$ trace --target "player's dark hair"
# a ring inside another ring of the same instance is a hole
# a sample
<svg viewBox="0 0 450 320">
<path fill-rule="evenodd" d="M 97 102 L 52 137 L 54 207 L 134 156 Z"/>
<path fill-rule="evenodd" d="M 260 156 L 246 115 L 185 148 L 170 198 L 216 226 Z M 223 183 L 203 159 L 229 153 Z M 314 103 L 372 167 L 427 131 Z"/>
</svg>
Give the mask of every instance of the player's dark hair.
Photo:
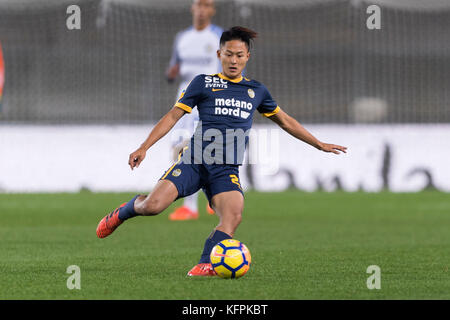
<svg viewBox="0 0 450 320">
<path fill-rule="evenodd" d="M 221 36 L 220 41 L 220 46 L 223 46 L 227 41 L 236 40 L 240 40 L 244 42 L 249 50 L 250 50 L 252 44 L 252 40 L 256 38 L 258 34 L 254 31 L 250 29 L 244 27 L 238 26 L 234 26 L 228 30 L 224 31 Z"/>
</svg>

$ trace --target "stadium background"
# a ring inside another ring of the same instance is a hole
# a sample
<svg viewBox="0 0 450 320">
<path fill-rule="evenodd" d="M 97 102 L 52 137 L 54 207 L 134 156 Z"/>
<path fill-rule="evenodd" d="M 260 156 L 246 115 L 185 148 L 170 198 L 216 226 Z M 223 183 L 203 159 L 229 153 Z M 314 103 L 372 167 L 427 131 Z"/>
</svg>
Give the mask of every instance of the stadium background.
<svg viewBox="0 0 450 320">
<path fill-rule="evenodd" d="M 449 157 L 445 140 L 449 138 L 450 105 L 450 5 L 448 1 L 351 0 L 218 1 L 214 22 L 225 28 L 235 25 L 246 25 L 260 33 L 246 75 L 265 83 L 280 106 L 322 139 L 349 146 L 349 155 L 334 161 L 315 153 L 281 134 L 279 148 L 273 152 L 281 154 L 278 183 L 257 183 L 258 172 L 243 166 L 243 185 L 261 190 L 282 190 L 293 187 L 310 191 L 316 190 L 415 191 L 426 189 L 450 190 L 450 171 L 444 161 Z M 4 154 L 22 154 L 25 161 L 17 162 L 7 156 L 1 159 L 0 189 L 7 191 L 74 191 L 84 188 L 100 191 L 130 190 L 139 186 L 147 190 L 170 163 L 168 144 L 164 142 L 154 148 L 158 162 L 142 174 L 148 178 L 131 180 L 126 168 L 126 157 L 145 137 L 150 128 L 174 103 L 177 85 L 166 82 L 165 74 L 176 32 L 191 25 L 190 1 L 122 0 L 34 1 L 20 0 L 1 0 L 0 5 L 0 40 L 3 47 L 5 64 L 5 85 L 0 121 L 0 140 Z M 70 30 L 66 27 L 67 7 L 75 3 L 81 7 L 81 30 Z M 381 8 L 381 30 L 369 30 L 366 25 L 367 7 L 377 3 Z M 120 159 L 122 175 L 115 168 L 120 162 L 109 161 L 110 168 L 90 173 L 87 157 L 105 158 Z M 267 121 L 261 117 L 255 117 L 256 128 L 270 128 Z M 72 155 L 63 159 L 48 158 L 52 152 Z M 328 168 L 323 177 L 313 173 Z M 260 181 L 270 181 L 260 175 Z M 294 166 L 301 158 L 301 166 Z M 115 175 L 115 181 L 107 180 Z"/>
<path fill-rule="evenodd" d="M 284 0 L 280 1 L 217 1 L 217 12 L 214 23 L 224 27 L 243 25 L 253 28 L 260 33 L 251 62 L 248 67 L 248 74 L 266 84 L 285 110 L 305 123 L 352 123 L 369 120 L 385 123 L 449 123 L 450 79 L 450 4 L 446 1 L 410 1 Z M 3 0 L 0 4 L 0 34 L 7 66 L 4 105 L 1 116 L 2 123 L 114 123 L 127 124 L 155 122 L 173 105 L 176 86 L 167 84 L 164 76 L 176 32 L 191 25 L 189 13 L 190 1 L 120 0 L 43 1 Z M 351 107 L 362 98 L 376 98 L 388 108 L 373 119 L 366 119 Z M 374 31 L 366 28 L 367 6 L 378 2 L 382 8 L 382 29 Z M 82 15 L 82 30 L 69 31 L 66 27 L 66 9 L 71 4 L 79 4 Z"/>
</svg>

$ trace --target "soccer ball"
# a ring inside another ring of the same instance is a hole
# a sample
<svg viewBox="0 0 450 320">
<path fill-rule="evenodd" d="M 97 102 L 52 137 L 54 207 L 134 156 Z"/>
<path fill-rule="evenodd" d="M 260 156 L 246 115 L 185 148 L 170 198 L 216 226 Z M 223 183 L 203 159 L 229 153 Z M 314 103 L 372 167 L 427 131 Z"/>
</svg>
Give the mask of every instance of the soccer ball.
<svg viewBox="0 0 450 320">
<path fill-rule="evenodd" d="M 218 243 L 212 250 L 210 254 L 210 258 L 212 266 L 219 277 L 224 278 L 238 278 L 244 276 L 249 269 L 251 262 L 251 256 L 247 247 L 239 241 L 234 239 L 227 239 Z"/>
</svg>

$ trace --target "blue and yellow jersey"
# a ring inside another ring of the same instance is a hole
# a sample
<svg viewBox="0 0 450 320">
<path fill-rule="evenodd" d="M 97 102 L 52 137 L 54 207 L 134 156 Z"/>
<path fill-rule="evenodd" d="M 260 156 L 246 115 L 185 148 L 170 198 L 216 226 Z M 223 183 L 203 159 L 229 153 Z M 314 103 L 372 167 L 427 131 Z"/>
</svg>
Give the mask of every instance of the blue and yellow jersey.
<svg viewBox="0 0 450 320">
<path fill-rule="evenodd" d="M 200 121 L 191 140 L 191 159 L 196 163 L 204 163 L 211 164 L 211 157 L 215 164 L 233 164 L 238 165 L 242 164 L 249 131 L 252 125 L 253 115 L 256 110 L 264 116 L 269 117 L 277 113 L 280 109 L 265 86 L 259 82 L 242 77 L 238 79 L 230 79 L 220 73 L 219 74 L 209 75 L 202 74 L 195 77 L 181 95 L 175 106 L 190 113 L 195 106 L 198 110 Z"/>
</svg>

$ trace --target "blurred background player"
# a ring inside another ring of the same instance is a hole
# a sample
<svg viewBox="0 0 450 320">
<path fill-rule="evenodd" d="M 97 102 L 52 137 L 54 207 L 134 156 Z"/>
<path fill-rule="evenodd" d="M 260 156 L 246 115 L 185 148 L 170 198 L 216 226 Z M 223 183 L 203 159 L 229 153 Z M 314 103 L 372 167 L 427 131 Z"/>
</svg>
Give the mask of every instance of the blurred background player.
<svg viewBox="0 0 450 320">
<path fill-rule="evenodd" d="M 167 73 L 167 78 L 169 82 L 173 82 L 179 75 L 180 82 L 176 98 L 178 100 L 183 91 L 194 77 L 199 74 L 215 74 L 220 72 L 220 62 L 216 53 L 219 48 L 219 42 L 223 29 L 211 23 L 211 19 L 215 14 L 215 6 L 213 0 L 194 0 L 191 9 L 193 25 L 190 27 L 178 33 L 175 39 L 172 55 Z M 191 114 L 184 117 L 178 122 L 174 129 L 175 134 L 172 145 L 174 160 L 176 160 L 179 153 L 188 142 L 193 133 L 199 119 L 197 108 L 195 108 Z M 169 220 L 189 220 L 198 218 L 198 193 L 196 193 L 183 199 L 183 205 L 169 215 Z M 214 215 L 214 212 L 207 203 L 207 212 Z"/>
<path fill-rule="evenodd" d="M 2 110 L 2 99 L 4 80 L 4 65 L 2 51 L 1 42 L 0 45 L 0 114 Z"/>
</svg>

